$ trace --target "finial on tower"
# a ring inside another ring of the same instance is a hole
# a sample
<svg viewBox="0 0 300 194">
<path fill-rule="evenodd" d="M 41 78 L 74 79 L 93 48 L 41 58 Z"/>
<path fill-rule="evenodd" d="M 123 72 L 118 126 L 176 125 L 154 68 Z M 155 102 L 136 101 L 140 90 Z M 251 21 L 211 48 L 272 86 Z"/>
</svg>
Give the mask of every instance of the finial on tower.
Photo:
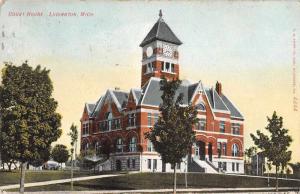
<svg viewBox="0 0 300 194">
<path fill-rule="evenodd" d="M 160 8 L 159 13 L 159 17 L 162 18 L 162 10 Z"/>
</svg>

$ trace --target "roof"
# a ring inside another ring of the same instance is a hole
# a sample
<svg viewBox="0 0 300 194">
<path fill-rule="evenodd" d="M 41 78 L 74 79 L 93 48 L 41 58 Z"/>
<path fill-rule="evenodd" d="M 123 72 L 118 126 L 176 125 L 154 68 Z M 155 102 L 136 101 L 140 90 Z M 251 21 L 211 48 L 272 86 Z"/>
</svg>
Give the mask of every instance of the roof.
<svg viewBox="0 0 300 194">
<path fill-rule="evenodd" d="M 142 90 L 140 89 L 132 89 L 132 94 L 133 92 L 134 99 L 136 103 L 137 104 L 138 104 L 141 98 L 142 94 Z"/>
<path fill-rule="evenodd" d="M 86 103 L 86 108 L 89 116 L 92 116 L 93 111 L 95 107 L 95 104 Z"/>
<path fill-rule="evenodd" d="M 162 79 L 156 78 L 151 78 L 147 84 L 147 85 L 144 90 L 144 94 L 140 103 L 146 105 L 155 106 L 159 106 L 162 102 L 162 101 L 161 97 L 163 93 L 161 89 L 160 91 L 160 80 Z M 188 104 L 191 102 L 193 95 L 199 83 L 191 84 L 184 83 L 182 84 L 181 84 L 176 92 L 175 99 L 181 94 L 183 94 L 183 104 L 187 105 Z"/>
<path fill-rule="evenodd" d="M 221 94 L 221 97 L 224 103 L 225 103 L 229 110 L 231 114 L 231 116 L 241 118 L 243 118 L 242 114 L 238 111 L 238 110 L 225 95 Z"/>
<path fill-rule="evenodd" d="M 207 88 L 203 89 L 202 81 L 195 83 L 191 83 L 187 81 L 183 81 L 176 92 L 175 100 L 181 94 L 183 94 L 183 104 L 186 105 L 190 104 L 198 90 L 200 91 L 204 91 L 209 103 L 207 106 L 210 106 L 213 112 L 223 112 L 228 113 L 232 117 L 243 119 L 242 115 L 239 111 L 227 97 L 223 93 L 219 95 L 214 88 Z M 134 98 L 137 105 L 145 105 L 158 107 L 162 102 L 161 97 L 163 93 L 160 88 L 160 78 L 153 77 L 140 89 L 131 89 Z M 107 95 L 111 95 L 112 98 L 118 107 L 119 111 L 123 111 L 124 106 L 126 105 L 128 101 L 129 93 L 123 91 L 117 90 L 107 90 L 106 94 L 102 97 L 94 104 L 86 103 L 87 110 L 90 117 L 95 117 L 99 112 L 104 101 Z"/>
<path fill-rule="evenodd" d="M 122 108 L 127 104 L 129 93 L 117 90 L 113 90 L 112 92 L 115 96 L 118 102 Z"/>
<path fill-rule="evenodd" d="M 154 25 L 150 31 L 144 39 L 140 45 L 141 48 L 151 42 L 156 41 L 154 40 L 159 40 L 171 43 L 178 45 L 181 45 L 182 43 L 173 32 L 164 20 L 163 20 L 161 16 L 156 23 Z"/>
</svg>

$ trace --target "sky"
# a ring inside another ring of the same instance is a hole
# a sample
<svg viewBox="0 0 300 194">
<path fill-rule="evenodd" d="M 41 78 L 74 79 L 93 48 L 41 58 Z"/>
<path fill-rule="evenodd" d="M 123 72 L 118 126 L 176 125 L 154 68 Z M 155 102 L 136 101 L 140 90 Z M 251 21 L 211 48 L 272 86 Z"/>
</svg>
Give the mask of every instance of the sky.
<svg viewBox="0 0 300 194">
<path fill-rule="evenodd" d="M 109 88 L 119 87 L 125 91 L 140 87 L 140 77 L 142 53 L 139 45 L 158 18 L 159 9 L 162 9 L 164 20 L 183 43 L 179 48 L 180 78 L 196 82 L 201 80 L 205 86 L 210 87 L 218 81 L 222 83 L 224 93 L 230 98 L 242 113 L 245 118 L 245 147 L 252 146 L 252 141 L 249 134 L 259 129 L 263 130 L 267 124 L 267 116 L 271 116 L 274 110 L 284 118 L 284 127 L 288 128 L 293 140 L 291 147 L 293 162 L 300 161 L 300 109 L 300 101 L 298 105 L 298 111 L 294 111 L 294 97 L 300 99 L 300 45 L 299 39 L 300 29 L 300 3 L 296 1 L 217 1 L 213 2 L 209 1 L 91 1 L 87 0 L 75 1 L 34 1 L 0 0 L 0 31 L 5 33 L 0 35 L 0 68 L 4 68 L 3 61 L 11 61 L 18 66 L 27 59 L 30 65 L 35 66 L 39 64 L 51 70 L 50 74 L 54 87 L 54 98 L 59 102 L 58 111 L 62 116 L 62 124 L 63 134 L 57 143 L 69 144 L 69 138 L 67 134 L 72 123 L 79 125 L 85 102 L 95 102 Z M 78 16 L 49 16 L 49 13 L 75 12 Z M 27 16 L 28 13 L 40 13 L 42 16 Z M 91 16 L 79 16 L 82 11 Z M 295 38 L 296 48 L 293 48 L 293 33 Z M 21 16 L 11 16 L 21 12 L 25 14 Z M 295 70 L 293 70 L 293 57 L 295 61 Z"/>
</svg>

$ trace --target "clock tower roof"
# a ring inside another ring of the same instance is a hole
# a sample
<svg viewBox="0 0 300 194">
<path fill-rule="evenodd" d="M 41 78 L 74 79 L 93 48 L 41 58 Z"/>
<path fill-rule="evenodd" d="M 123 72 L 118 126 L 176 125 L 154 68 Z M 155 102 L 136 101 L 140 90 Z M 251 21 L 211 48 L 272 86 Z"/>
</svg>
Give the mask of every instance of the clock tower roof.
<svg viewBox="0 0 300 194">
<path fill-rule="evenodd" d="M 144 39 L 140 45 L 140 47 L 142 47 L 151 42 L 157 40 L 159 40 L 171 43 L 178 45 L 181 45 L 182 43 L 173 32 L 167 24 L 163 19 L 161 10 L 160 9 L 159 18 L 157 22 L 156 22 L 150 31 Z"/>
</svg>

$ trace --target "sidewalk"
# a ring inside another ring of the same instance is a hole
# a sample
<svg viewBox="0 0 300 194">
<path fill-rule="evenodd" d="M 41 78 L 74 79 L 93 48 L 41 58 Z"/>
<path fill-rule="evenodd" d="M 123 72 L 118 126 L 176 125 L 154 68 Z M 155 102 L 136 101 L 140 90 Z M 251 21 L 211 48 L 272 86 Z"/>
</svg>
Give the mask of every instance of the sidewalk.
<svg viewBox="0 0 300 194">
<path fill-rule="evenodd" d="M 58 180 L 45 181 L 39 182 L 29 183 L 25 183 L 25 187 L 28 187 L 41 186 L 55 184 L 71 182 L 71 179 L 60 179 Z M 80 177 L 73 178 L 73 181 L 81 181 L 95 179 L 110 177 L 118 176 L 122 176 L 124 174 L 111 174 L 107 175 L 98 175 L 94 176 Z M 2 190 L 3 191 L 10 189 L 17 189 L 19 188 L 19 184 L 14 184 L 12 185 L 0 186 L 0 194 Z"/>
<path fill-rule="evenodd" d="M 203 189 L 177 189 L 178 194 L 179 193 L 199 193 L 203 194 L 208 193 L 229 194 L 227 193 L 244 194 L 250 193 L 261 194 L 274 194 L 275 192 L 275 188 L 205 188 Z M 106 194 L 110 193 L 114 194 L 119 193 L 125 194 L 136 193 L 172 193 L 173 189 L 145 189 L 143 190 L 114 190 L 92 191 L 54 191 L 32 192 L 24 192 L 27 194 Z M 299 192 L 299 188 L 285 187 L 281 187 L 279 192 L 276 193 L 279 194 L 298 194 Z M 18 192 L 7 192 L 9 194 L 18 194 Z M 6 192 L 3 192 L 3 194 L 6 193 Z"/>
</svg>

